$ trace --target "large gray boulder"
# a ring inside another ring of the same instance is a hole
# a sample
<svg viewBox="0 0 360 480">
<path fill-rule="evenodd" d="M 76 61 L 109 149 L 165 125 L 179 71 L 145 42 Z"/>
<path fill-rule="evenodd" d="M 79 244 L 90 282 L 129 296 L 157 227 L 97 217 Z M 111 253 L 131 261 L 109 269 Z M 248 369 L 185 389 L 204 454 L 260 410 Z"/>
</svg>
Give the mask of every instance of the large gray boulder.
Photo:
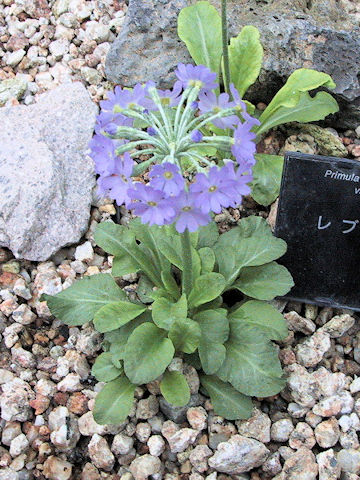
<svg viewBox="0 0 360 480">
<path fill-rule="evenodd" d="M 331 74 L 337 84 L 335 93 L 341 107 L 341 112 L 332 122 L 336 123 L 340 117 L 341 125 L 350 127 L 360 124 L 360 84 L 359 80 L 360 62 L 360 37 L 359 20 L 345 12 L 336 0 L 265 0 L 228 0 L 229 31 L 231 35 L 237 35 L 244 25 L 253 25 L 259 28 L 265 53 L 263 68 L 258 82 L 248 93 L 248 98 L 254 102 L 261 101 L 268 102 L 295 69 L 302 67 L 313 68 Z M 191 61 L 184 45 L 177 36 L 176 22 L 179 9 L 192 2 L 185 0 L 129 0 L 129 7 L 126 20 L 122 31 L 110 49 L 106 63 L 106 74 L 110 81 L 126 86 L 133 86 L 136 82 L 155 81 L 162 87 L 168 87 L 174 80 L 174 70 L 177 63 Z M 219 9 L 221 0 L 209 0 Z"/>
<path fill-rule="evenodd" d="M 9 248 L 16 257 L 36 261 L 46 260 L 59 249 L 64 246 L 78 241 L 87 229 L 95 177 L 92 160 L 86 155 L 87 145 L 92 136 L 97 108 L 90 98 L 84 86 L 80 83 L 73 83 L 60 86 L 40 96 L 38 103 L 28 106 L 4 107 L 0 109 L 0 245 Z"/>
</svg>

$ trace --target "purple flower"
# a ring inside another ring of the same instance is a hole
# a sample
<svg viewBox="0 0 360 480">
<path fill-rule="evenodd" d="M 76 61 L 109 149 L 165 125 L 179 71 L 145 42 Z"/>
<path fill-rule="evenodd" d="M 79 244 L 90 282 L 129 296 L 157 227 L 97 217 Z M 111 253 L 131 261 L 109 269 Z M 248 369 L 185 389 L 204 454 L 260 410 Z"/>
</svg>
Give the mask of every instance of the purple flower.
<svg viewBox="0 0 360 480">
<path fill-rule="evenodd" d="M 133 202 L 128 205 L 128 209 L 133 209 L 135 214 L 141 217 L 142 223 L 149 223 L 150 226 L 155 224 L 160 225 L 166 224 L 172 221 L 175 216 L 175 210 L 169 199 L 165 199 L 163 191 L 156 190 L 150 186 L 140 183 L 136 183 L 134 187 L 129 189 L 127 192 Z"/>
<path fill-rule="evenodd" d="M 240 166 L 244 161 L 249 162 L 253 161 L 252 165 L 255 163 L 254 156 L 256 150 L 256 146 L 254 142 L 256 137 L 255 133 L 251 132 L 252 125 L 254 124 L 246 122 L 244 123 L 239 123 L 239 124 L 234 132 L 234 143 L 231 148 L 231 150 Z"/>
<path fill-rule="evenodd" d="M 178 232 L 183 233 L 186 228 L 191 232 L 195 231 L 201 226 L 207 225 L 211 220 L 209 214 L 203 213 L 199 207 L 195 203 L 195 197 L 191 192 L 187 192 L 183 191 L 179 196 L 171 199 L 172 203 L 176 209 L 177 215 L 176 223 L 175 227 Z"/>
<path fill-rule="evenodd" d="M 147 133 L 152 136 L 156 136 L 157 134 L 156 130 L 152 127 L 148 127 L 147 129 Z"/>
<path fill-rule="evenodd" d="M 203 138 L 203 134 L 198 130 L 194 130 L 191 134 L 191 140 L 197 143 L 201 142 L 202 138 Z"/>
<path fill-rule="evenodd" d="M 241 115 L 245 121 L 251 123 L 251 128 L 255 125 L 260 125 L 260 121 L 247 113 L 246 104 L 242 101 L 238 92 L 234 85 L 235 84 L 230 84 L 230 90 L 232 94 L 234 101 L 234 106 L 237 106 L 239 111 Z"/>
<path fill-rule="evenodd" d="M 100 102 L 101 107 L 103 111 L 108 112 L 118 112 L 124 109 L 130 109 L 135 107 L 133 106 L 141 106 L 145 108 L 151 109 L 153 107 L 153 103 L 146 97 L 148 93 L 148 89 L 149 85 L 142 86 L 141 84 L 136 84 L 132 90 L 128 89 L 123 89 L 119 86 L 115 87 L 114 92 L 110 92 L 108 95 L 108 100 Z"/>
<path fill-rule="evenodd" d="M 166 196 L 178 195 L 183 189 L 184 187 L 184 180 L 182 176 L 179 172 L 178 166 L 170 162 L 166 162 L 160 165 L 155 165 L 152 169 L 149 175 L 151 179 L 150 186 L 157 190 L 163 191 Z"/>
<path fill-rule="evenodd" d="M 99 134 L 106 133 L 110 135 L 115 135 L 117 130 L 117 126 L 132 126 L 134 121 L 130 118 L 123 115 L 119 113 L 105 112 L 101 112 L 96 119 L 95 132 Z"/>
<path fill-rule="evenodd" d="M 91 150 L 90 155 L 95 163 L 95 172 L 101 175 L 106 176 L 112 175 L 115 170 L 115 165 L 117 158 L 115 151 L 116 143 L 108 137 L 101 135 L 96 134 L 91 140 L 89 144 Z"/>
<path fill-rule="evenodd" d="M 248 174 L 246 175 L 243 174 L 244 170 L 239 166 L 235 172 L 234 161 L 228 161 L 222 169 L 223 175 L 230 179 L 234 181 L 234 183 L 231 188 L 231 193 L 229 192 L 231 196 L 232 200 L 232 204 L 230 206 L 234 207 L 240 204 L 242 200 L 242 196 L 250 194 L 251 190 L 248 184 L 253 180 L 251 173 L 251 168 L 249 165 L 247 169 Z"/>
<path fill-rule="evenodd" d="M 191 64 L 186 64 L 180 63 L 175 71 L 176 76 L 181 82 L 184 88 L 192 86 L 197 86 L 203 89 L 209 90 L 217 88 L 218 84 L 215 83 L 217 74 L 212 72 L 208 68 L 202 65 L 195 66 Z"/>
<path fill-rule="evenodd" d="M 172 90 L 169 89 L 164 91 L 162 90 L 158 90 L 158 93 L 161 100 L 161 102 L 163 106 L 174 107 L 178 105 L 180 100 L 180 96 L 182 89 L 182 84 L 180 81 L 176 81 L 174 85 Z"/>
<path fill-rule="evenodd" d="M 202 113 L 211 112 L 211 111 L 215 114 L 229 108 L 235 107 L 235 103 L 229 101 L 229 95 L 226 93 L 221 93 L 218 97 L 214 92 L 210 91 L 205 91 L 199 93 L 199 108 Z M 212 121 L 213 124 L 219 128 L 223 129 L 232 128 L 239 122 L 239 118 L 235 115 L 231 115 L 219 118 Z"/>
<path fill-rule="evenodd" d="M 101 196 L 109 195 L 113 199 L 117 201 L 117 205 L 128 204 L 130 200 L 127 192 L 131 183 L 131 175 L 134 163 L 128 152 L 125 152 L 123 158 L 118 157 L 115 163 L 114 173 L 110 176 L 100 176 L 98 180 L 98 191 Z"/>
<path fill-rule="evenodd" d="M 232 197 L 235 191 L 235 180 L 231 178 L 223 168 L 220 169 L 215 166 L 209 170 L 208 175 L 202 173 L 198 173 L 195 178 L 195 182 L 191 185 L 190 190 L 195 196 L 195 204 L 205 213 L 212 211 L 215 213 L 220 213 L 222 207 L 227 207 L 231 205 L 233 200 Z"/>
</svg>

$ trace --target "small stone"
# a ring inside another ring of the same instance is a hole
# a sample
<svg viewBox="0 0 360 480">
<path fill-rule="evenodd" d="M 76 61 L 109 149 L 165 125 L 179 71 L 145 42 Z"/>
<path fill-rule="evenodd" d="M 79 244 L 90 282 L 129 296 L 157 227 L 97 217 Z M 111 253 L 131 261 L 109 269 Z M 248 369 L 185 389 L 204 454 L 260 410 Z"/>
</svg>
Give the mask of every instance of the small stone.
<svg viewBox="0 0 360 480">
<path fill-rule="evenodd" d="M 198 406 L 201 402 L 201 397 L 197 394 L 191 395 L 190 400 L 188 404 L 182 407 L 178 407 L 173 405 L 169 403 L 162 397 L 160 397 L 159 402 L 161 412 L 162 412 L 167 419 L 171 420 L 176 423 L 183 423 L 187 419 L 186 415 L 189 408 L 190 407 Z"/>
<path fill-rule="evenodd" d="M 341 472 L 341 468 L 337 460 L 333 449 L 329 449 L 320 453 L 316 457 L 317 463 L 319 467 L 319 480 L 337 480 L 340 476 Z"/>
<path fill-rule="evenodd" d="M 146 423 L 141 422 L 136 425 L 136 430 L 135 434 L 138 440 L 142 443 L 146 443 L 151 434 L 151 426 L 147 423 Z"/>
<path fill-rule="evenodd" d="M 69 480 L 72 474 L 72 465 L 68 462 L 60 458 L 54 456 L 50 456 L 44 463 L 43 473 L 46 478 L 50 480 Z"/>
<path fill-rule="evenodd" d="M 356 393 L 360 391 L 360 377 L 358 377 L 351 383 L 350 387 L 350 391 L 352 394 Z"/>
<path fill-rule="evenodd" d="M 101 425 L 95 422 L 93 415 L 94 414 L 90 411 L 82 415 L 78 420 L 78 424 L 81 435 L 86 436 L 92 436 L 96 433 L 99 435 L 104 435 L 111 434 L 115 435 L 124 429 L 126 422 L 122 424 L 116 425 Z"/>
<path fill-rule="evenodd" d="M 339 442 L 343 449 L 358 449 L 360 445 L 359 443 L 359 439 L 356 430 L 351 428 L 351 429 L 346 432 L 341 432 L 340 435 Z"/>
<path fill-rule="evenodd" d="M 98 470 L 95 466 L 90 463 L 86 463 L 84 467 L 81 474 L 80 480 L 100 480 L 100 475 Z"/>
<path fill-rule="evenodd" d="M 11 350 L 12 360 L 18 365 L 24 368 L 34 368 L 36 364 L 36 360 L 33 354 L 30 352 L 20 347 L 18 348 L 13 347 Z"/>
<path fill-rule="evenodd" d="M 59 451 L 69 451 L 75 448 L 80 436 L 77 419 L 71 414 L 65 406 L 57 406 L 49 415 L 49 428 L 51 433 L 50 436 L 51 441 Z"/>
<path fill-rule="evenodd" d="M 37 317 L 35 315 L 27 304 L 22 304 L 17 308 L 15 309 L 12 315 L 12 318 L 17 322 L 22 325 L 29 325 L 34 322 Z"/>
<path fill-rule="evenodd" d="M 149 448 L 149 453 L 153 456 L 158 457 L 162 454 L 165 449 L 165 442 L 161 435 L 153 435 L 148 439 L 147 444 Z"/>
<path fill-rule="evenodd" d="M 92 437 L 90 442 L 88 446 L 89 454 L 92 461 L 97 468 L 102 469 L 106 471 L 111 471 L 113 467 L 115 462 L 115 458 L 108 445 L 106 439 L 95 433 Z"/>
<path fill-rule="evenodd" d="M 190 454 L 189 459 L 191 464 L 198 472 L 202 473 L 208 471 L 208 458 L 213 455 L 212 450 L 206 445 L 197 445 Z"/>
<path fill-rule="evenodd" d="M 171 421 L 165 421 L 162 427 L 162 434 L 168 442 L 172 453 L 177 453 L 182 452 L 192 444 L 195 442 L 199 432 L 195 430 L 189 428 L 185 428 L 181 429 L 176 424 Z"/>
<path fill-rule="evenodd" d="M 286 460 L 283 466 L 282 472 L 273 479 L 275 480 L 314 480 L 317 478 L 318 470 L 318 466 L 315 460 L 315 456 L 309 449 L 302 447 L 293 454 L 288 458 Z"/>
<path fill-rule="evenodd" d="M 5 426 L 3 428 L 2 433 L 1 442 L 3 445 L 10 446 L 12 440 L 21 434 L 21 424 L 18 422 L 14 422 L 8 421 L 10 422 L 6 422 Z"/>
<path fill-rule="evenodd" d="M 322 417 L 330 417 L 338 415 L 341 411 L 343 405 L 340 396 L 335 395 L 322 399 L 318 404 L 313 407 L 313 413 Z"/>
<path fill-rule="evenodd" d="M 32 410 L 29 404 L 31 400 L 35 398 L 35 395 L 28 383 L 19 378 L 15 378 L 8 383 L 2 385 L 3 392 L 0 397 L 1 416 L 4 420 L 13 421 L 18 421 L 23 422 L 29 420 L 32 416 Z"/>
<path fill-rule="evenodd" d="M 155 395 L 151 395 L 146 399 L 142 399 L 138 401 L 136 412 L 136 418 L 140 419 L 145 420 L 149 419 L 153 417 L 158 413 L 159 409 L 159 403 Z"/>
<path fill-rule="evenodd" d="M 304 407 L 313 407 L 320 394 L 319 390 L 319 386 L 316 378 L 314 378 L 313 374 L 309 374 L 305 368 L 297 364 L 292 364 L 286 368 L 288 375 L 288 386 L 290 389 L 293 400 L 300 405 Z"/>
<path fill-rule="evenodd" d="M 320 447 L 325 448 L 329 448 L 333 446 L 337 443 L 339 439 L 340 433 L 338 422 L 334 416 L 330 419 L 325 421 L 318 424 L 315 428 L 315 435 L 316 441 Z"/>
<path fill-rule="evenodd" d="M 61 60 L 62 57 L 69 52 L 69 42 L 66 38 L 61 38 L 50 43 L 49 48 L 49 50 L 51 54 L 55 59 L 56 60 Z"/>
<path fill-rule="evenodd" d="M 261 443 L 256 440 L 251 439 L 238 435 L 232 436 L 228 442 L 220 443 L 214 455 L 209 458 L 209 466 L 219 472 L 234 475 L 249 471 L 263 464 L 269 454 L 269 450 Z"/>
<path fill-rule="evenodd" d="M 291 419 L 285 418 L 286 419 L 281 419 L 272 424 L 270 432 L 271 436 L 271 440 L 278 442 L 287 442 L 289 438 L 291 433 L 293 432 L 294 428 L 293 421 L 292 423 Z"/>
<path fill-rule="evenodd" d="M 312 367 L 318 364 L 322 360 L 325 353 L 331 348 L 330 335 L 326 332 L 317 331 L 317 332 L 307 339 L 302 343 L 296 346 L 296 354 L 297 360 L 299 364 L 305 367 Z"/>
<path fill-rule="evenodd" d="M 315 332 L 316 328 L 315 323 L 311 320 L 307 318 L 301 317 L 296 311 L 292 311 L 285 314 L 284 317 L 287 321 L 289 329 L 296 332 L 298 331 L 303 333 L 307 335 Z"/>
<path fill-rule="evenodd" d="M 20 78 L 13 78 L 11 79 L 3 80 L 0 84 L 0 106 L 4 105 L 12 98 L 20 99 L 25 93 L 27 86 L 27 82 Z"/>
<path fill-rule="evenodd" d="M 91 85 L 97 85 L 101 82 L 102 78 L 102 75 L 94 68 L 89 67 L 87 66 L 83 66 L 80 70 L 81 75 L 83 79 Z"/>
<path fill-rule="evenodd" d="M 239 434 L 247 437 L 255 439 L 263 443 L 267 443 L 270 442 L 270 431 L 271 421 L 268 415 L 255 408 L 251 416 L 248 420 L 238 421 L 236 423 L 238 430 Z"/>
<path fill-rule="evenodd" d="M 134 444 L 134 442 L 133 438 L 123 433 L 119 433 L 114 437 L 113 442 L 111 447 L 111 451 L 116 455 L 124 455 L 128 454 L 131 450 Z"/>
<path fill-rule="evenodd" d="M 73 373 L 69 373 L 62 381 L 57 384 L 57 389 L 62 392 L 72 392 L 79 391 L 83 389 L 83 387 L 81 383 L 81 379 L 79 375 Z"/>
<path fill-rule="evenodd" d="M 21 49 L 17 50 L 8 55 L 6 62 L 7 65 L 13 67 L 14 67 L 19 64 L 21 60 L 22 60 L 26 53 L 24 49 Z"/>
<path fill-rule="evenodd" d="M 280 456 L 279 452 L 275 452 L 265 461 L 261 468 L 264 473 L 268 474 L 272 477 L 281 472 L 282 468 L 282 466 L 280 460 Z"/>
<path fill-rule="evenodd" d="M 310 426 L 304 422 L 299 422 L 296 427 L 291 434 L 289 438 L 289 446 L 294 449 L 298 450 L 300 448 L 305 447 L 310 449 L 314 446 L 316 442 L 315 440 L 314 433 Z"/>
<path fill-rule="evenodd" d="M 22 433 L 16 437 L 11 441 L 9 453 L 14 458 L 23 453 L 28 449 L 29 445 L 29 443 L 27 437 Z"/>
<path fill-rule="evenodd" d="M 94 255 L 94 251 L 90 241 L 88 241 L 76 247 L 75 254 L 75 259 L 79 261 L 82 261 L 89 262 L 93 259 Z"/>
<path fill-rule="evenodd" d="M 203 430 L 206 428 L 207 424 L 207 418 L 208 416 L 206 411 L 203 407 L 199 406 L 200 407 L 190 407 L 187 411 L 186 416 L 187 414 L 187 419 L 191 427 L 196 430 Z"/>
<path fill-rule="evenodd" d="M 161 463 L 160 459 L 154 456 L 147 454 L 138 457 L 132 461 L 129 468 L 135 480 L 146 480 L 150 475 L 154 475 L 160 472 L 161 468 Z"/>
<path fill-rule="evenodd" d="M 328 333 L 331 338 L 338 338 L 342 336 L 354 325 L 355 321 L 353 317 L 348 314 L 343 315 L 335 316 L 321 328 L 317 331 L 322 331 Z"/>
<path fill-rule="evenodd" d="M 360 472 L 360 451 L 353 449 L 343 449 L 338 452 L 337 456 L 337 460 L 339 464 L 342 471 L 344 472 L 353 473 L 358 475 Z"/>
</svg>

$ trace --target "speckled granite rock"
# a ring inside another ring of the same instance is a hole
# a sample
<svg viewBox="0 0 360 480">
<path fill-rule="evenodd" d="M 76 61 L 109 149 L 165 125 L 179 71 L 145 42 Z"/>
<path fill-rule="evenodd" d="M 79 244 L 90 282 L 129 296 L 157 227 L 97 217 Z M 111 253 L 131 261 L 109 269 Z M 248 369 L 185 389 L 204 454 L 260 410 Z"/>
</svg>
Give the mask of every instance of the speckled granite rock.
<svg viewBox="0 0 360 480">
<path fill-rule="evenodd" d="M 63 246 L 76 242 L 87 230 L 90 212 L 90 207 L 95 177 L 92 161 L 85 153 L 88 143 L 92 136 L 97 108 L 92 102 L 84 86 L 78 82 L 61 86 L 41 96 L 36 104 L 29 106 L 7 107 L 0 109 L 0 146 L 0 246 L 7 246 L 16 257 L 37 261 L 47 259 Z"/>
</svg>

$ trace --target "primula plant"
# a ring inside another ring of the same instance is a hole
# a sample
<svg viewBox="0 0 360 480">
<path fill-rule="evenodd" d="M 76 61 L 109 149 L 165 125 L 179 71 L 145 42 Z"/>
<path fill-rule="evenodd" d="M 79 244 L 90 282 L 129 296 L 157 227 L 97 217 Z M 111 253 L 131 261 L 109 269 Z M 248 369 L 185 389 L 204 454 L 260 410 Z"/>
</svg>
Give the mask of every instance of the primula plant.
<svg viewBox="0 0 360 480">
<path fill-rule="evenodd" d="M 241 220 L 238 226 L 220 236 L 212 216 L 224 208 L 240 206 L 243 196 L 250 193 L 251 172 L 255 162 L 255 128 L 260 122 L 249 114 L 235 86 L 231 85 L 231 96 L 225 92 L 218 95 L 217 75 L 206 67 L 180 64 L 176 72 L 177 80 L 172 90 L 162 91 L 150 83 L 128 90 L 117 87 L 101 105 L 102 110 L 97 119 L 96 134 L 91 143 L 91 154 L 96 166 L 100 194 L 112 197 L 119 205 L 124 204 L 137 216 L 126 225 L 117 225 L 110 221 L 99 225 L 95 233 L 95 242 L 113 257 L 112 274 L 100 274 L 84 278 L 55 296 L 44 295 L 51 312 L 69 325 L 81 325 L 92 321 L 97 331 L 104 333 L 104 352 L 96 359 L 92 371 L 97 380 L 106 384 L 96 397 L 94 415 L 97 423 L 121 423 L 132 410 L 135 386 L 159 380 L 161 393 L 167 401 L 177 406 L 187 405 L 190 398 L 189 386 L 184 376 L 168 367 L 174 356 L 182 357 L 199 371 L 203 392 L 210 396 L 216 413 L 228 419 L 248 418 L 252 413 L 251 396 L 264 397 L 278 393 L 285 384 L 274 340 L 280 341 L 287 336 L 287 327 L 282 315 L 267 302 L 276 296 L 286 294 L 293 284 L 288 270 L 274 261 L 285 253 L 286 243 L 273 236 L 265 220 L 259 217 L 248 217 Z M 116 284 L 116 278 L 136 272 L 140 275 L 136 295 L 128 295 Z M 233 292 L 238 292 L 242 300 L 229 308 L 225 300 Z M 141 162 L 138 155 L 148 155 L 147 159 Z"/>
<path fill-rule="evenodd" d="M 207 1 L 200 1 L 181 10 L 178 20 L 178 35 L 185 43 L 195 63 L 205 65 L 212 71 L 222 75 L 225 89 L 231 96 L 231 90 L 229 86 L 232 82 L 242 98 L 250 87 L 254 84 L 260 73 L 263 57 L 263 48 L 260 42 L 260 34 L 257 28 L 253 26 L 244 26 L 238 36 L 228 40 L 226 16 L 226 0 L 221 0 L 222 7 L 221 16 L 214 6 Z M 324 73 L 302 67 L 292 73 L 285 84 L 277 93 L 263 112 L 255 112 L 261 122 L 252 129 L 256 134 L 256 143 L 272 128 L 291 122 L 298 122 L 303 123 L 321 120 L 330 114 L 336 113 L 339 109 L 337 102 L 329 93 L 321 91 L 312 96 L 308 92 L 323 87 L 332 89 L 336 86 L 331 77 Z M 259 204 L 268 205 L 274 201 L 279 193 L 283 162 L 283 158 L 275 155 L 256 154 L 256 163 L 253 169 L 252 196 Z M 255 107 L 247 101 L 247 108 L 250 113 L 254 113 Z"/>
</svg>

